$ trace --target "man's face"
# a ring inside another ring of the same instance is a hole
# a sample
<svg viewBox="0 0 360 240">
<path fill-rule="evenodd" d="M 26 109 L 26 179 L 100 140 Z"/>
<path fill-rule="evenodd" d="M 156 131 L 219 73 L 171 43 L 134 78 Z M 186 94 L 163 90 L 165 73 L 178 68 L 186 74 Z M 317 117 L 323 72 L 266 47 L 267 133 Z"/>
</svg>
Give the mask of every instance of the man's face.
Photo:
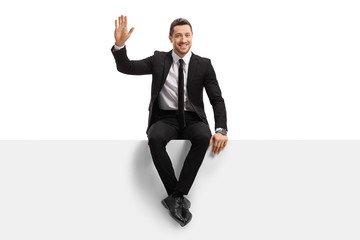
<svg viewBox="0 0 360 240">
<path fill-rule="evenodd" d="M 174 31 L 172 36 L 168 36 L 170 40 L 173 45 L 173 49 L 178 56 L 182 58 L 183 57 L 188 53 L 191 47 L 192 43 L 192 37 L 193 37 L 191 29 L 189 25 L 179 25 L 174 27 Z"/>
</svg>

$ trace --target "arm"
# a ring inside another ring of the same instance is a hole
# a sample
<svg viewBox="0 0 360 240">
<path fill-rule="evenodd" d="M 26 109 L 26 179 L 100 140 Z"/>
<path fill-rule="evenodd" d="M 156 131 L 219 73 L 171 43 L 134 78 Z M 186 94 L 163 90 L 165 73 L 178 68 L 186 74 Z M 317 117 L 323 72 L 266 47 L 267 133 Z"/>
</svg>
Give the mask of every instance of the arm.
<svg viewBox="0 0 360 240">
<path fill-rule="evenodd" d="M 205 89 L 209 98 L 211 104 L 213 108 L 215 121 L 215 128 L 222 128 L 227 130 L 227 126 L 226 111 L 224 100 L 221 95 L 221 91 L 217 80 L 215 72 L 210 61 L 208 68 L 205 81 Z M 211 137 L 209 145 L 210 147 L 214 141 L 213 149 L 212 150 L 214 154 L 219 153 L 226 145 L 228 140 L 227 136 L 221 133 L 217 132 Z"/>
<path fill-rule="evenodd" d="M 142 60 L 132 61 L 134 60 L 129 60 L 127 53 L 126 46 L 119 50 L 115 50 L 115 49 L 114 45 L 111 50 L 115 59 L 118 71 L 127 74 L 136 75 L 151 74 L 152 72 L 152 56 L 144 59 Z"/>
<path fill-rule="evenodd" d="M 134 27 L 130 29 L 130 31 L 127 30 L 127 17 L 122 15 L 118 17 L 118 21 L 115 19 L 115 32 L 114 30 L 115 44 L 111 50 L 115 59 L 117 67 L 117 70 L 123 73 L 128 74 L 136 75 L 151 74 L 152 72 L 152 56 L 145 59 L 136 61 L 132 61 L 128 59 L 126 50 L 125 43 L 131 35 L 134 29 Z M 118 23 L 119 20 L 119 25 Z"/>
</svg>

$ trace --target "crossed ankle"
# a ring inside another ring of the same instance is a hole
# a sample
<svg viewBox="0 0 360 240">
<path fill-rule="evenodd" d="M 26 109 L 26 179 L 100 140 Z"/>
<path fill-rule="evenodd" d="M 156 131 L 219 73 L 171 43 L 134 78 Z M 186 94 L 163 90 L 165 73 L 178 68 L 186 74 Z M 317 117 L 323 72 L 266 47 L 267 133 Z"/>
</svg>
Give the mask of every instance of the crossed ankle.
<svg viewBox="0 0 360 240">
<path fill-rule="evenodd" d="M 172 194 L 173 197 L 183 197 L 184 195 L 184 194 L 178 191 L 174 191 Z"/>
</svg>

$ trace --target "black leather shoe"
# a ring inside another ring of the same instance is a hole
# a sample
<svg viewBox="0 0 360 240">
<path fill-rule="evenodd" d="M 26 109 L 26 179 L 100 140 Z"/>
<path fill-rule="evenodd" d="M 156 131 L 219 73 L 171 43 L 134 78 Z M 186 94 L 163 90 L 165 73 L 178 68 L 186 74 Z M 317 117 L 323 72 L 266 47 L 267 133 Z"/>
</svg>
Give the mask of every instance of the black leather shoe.
<svg viewBox="0 0 360 240">
<path fill-rule="evenodd" d="M 191 205 L 191 203 L 187 198 L 183 197 L 182 202 L 182 215 L 185 221 L 185 225 L 184 226 L 188 224 L 191 220 L 192 219 L 192 215 L 190 211 L 189 210 L 189 209 Z"/>
<path fill-rule="evenodd" d="M 183 197 L 183 206 L 184 208 L 189 209 L 191 206 L 191 202 L 185 197 Z"/>
<path fill-rule="evenodd" d="M 181 197 L 174 197 L 170 195 L 168 197 L 161 201 L 161 202 L 167 210 L 168 209 L 170 214 L 172 218 L 178 222 L 182 227 L 185 226 L 185 220 L 183 216 L 182 217 L 183 209 L 183 198 Z"/>
<path fill-rule="evenodd" d="M 187 209 L 183 209 L 182 215 L 184 218 L 185 219 L 184 226 L 186 225 L 191 221 L 192 217 L 192 213 Z"/>
</svg>

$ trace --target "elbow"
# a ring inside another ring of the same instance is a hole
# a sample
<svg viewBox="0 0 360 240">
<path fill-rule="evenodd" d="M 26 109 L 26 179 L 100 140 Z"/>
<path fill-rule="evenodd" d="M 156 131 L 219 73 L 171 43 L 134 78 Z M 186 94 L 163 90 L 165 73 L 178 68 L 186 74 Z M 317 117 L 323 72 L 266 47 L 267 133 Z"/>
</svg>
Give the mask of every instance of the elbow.
<svg viewBox="0 0 360 240">
<path fill-rule="evenodd" d="M 211 105 L 215 106 L 213 105 L 220 105 L 218 104 L 223 105 L 224 103 L 224 99 L 220 96 L 218 96 L 218 97 L 210 99 L 210 100 Z"/>
<path fill-rule="evenodd" d="M 125 67 L 122 65 L 117 65 L 117 70 L 122 73 L 127 74 L 131 74 L 131 67 Z"/>
</svg>

